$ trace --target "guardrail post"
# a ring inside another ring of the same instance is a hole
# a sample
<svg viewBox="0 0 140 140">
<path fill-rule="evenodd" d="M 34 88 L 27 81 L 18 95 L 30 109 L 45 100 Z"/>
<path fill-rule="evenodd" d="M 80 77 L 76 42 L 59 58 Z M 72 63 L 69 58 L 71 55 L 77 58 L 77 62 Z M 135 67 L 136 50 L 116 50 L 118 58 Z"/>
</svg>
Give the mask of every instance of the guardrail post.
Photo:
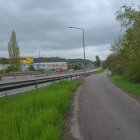
<svg viewBox="0 0 140 140">
<path fill-rule="evenodd" d="M 72 81 L 72 77 L 71 75 L 71 79 Z"/>
<path fill-rule="evenodd" d="M 36 79 L 35 81 L 35 86 L 36 90 L 38 88 L 38 84 Z"/>
</svg>

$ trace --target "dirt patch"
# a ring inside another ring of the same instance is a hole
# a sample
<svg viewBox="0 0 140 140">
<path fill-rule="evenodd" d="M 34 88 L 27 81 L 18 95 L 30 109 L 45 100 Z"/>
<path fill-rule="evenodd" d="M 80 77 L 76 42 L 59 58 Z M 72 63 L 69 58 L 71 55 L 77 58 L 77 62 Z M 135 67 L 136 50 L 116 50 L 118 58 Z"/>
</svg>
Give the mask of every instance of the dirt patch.
<svg viewBox="0 0 140 140">
<path fill-rule="evenodd" d="M 81 88 L 79 87 L 75 95 L 72 100 L 72 105 L 68 114 L 68 117 L 66 121 L 66 124 L 64 132 L 63 140 L 82 140 L 81 134 L 80 133 L 80 129 L 78 121 L 79 104 L 79 96 Z"/>
</svg>

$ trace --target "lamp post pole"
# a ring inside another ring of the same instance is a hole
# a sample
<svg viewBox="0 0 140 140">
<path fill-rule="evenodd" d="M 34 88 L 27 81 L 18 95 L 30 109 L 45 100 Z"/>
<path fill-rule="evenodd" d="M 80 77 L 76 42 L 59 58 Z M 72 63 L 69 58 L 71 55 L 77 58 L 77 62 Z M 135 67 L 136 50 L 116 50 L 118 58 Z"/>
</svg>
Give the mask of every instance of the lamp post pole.
<svg viewBox="0 0 140 140">
<path fill-rule="evenodd" d="M 40 69 L 40 47 L 39 49 L 39 71 Z"/>
<path fill-rule="evenodd" d="M 85 57 L 85 43 L 84 34 L 85 30 L 83 28 L 73 27 L 68 27 L 71 28 L 82 30 L 83 38 L 82 36 L 83 43 L 83 47 L 84 59 L 84 74 L 86 72 L 86 68 Z"/>
<path fill-rule="evenodd" d="M 44 48 L 45 49 L 40 49 L 39 47 L 39 71 L 40 69 L 40 60 L 41 62 L 40 57 L 40 51 L 43 50 L 47 50 Z"/>
</svg>

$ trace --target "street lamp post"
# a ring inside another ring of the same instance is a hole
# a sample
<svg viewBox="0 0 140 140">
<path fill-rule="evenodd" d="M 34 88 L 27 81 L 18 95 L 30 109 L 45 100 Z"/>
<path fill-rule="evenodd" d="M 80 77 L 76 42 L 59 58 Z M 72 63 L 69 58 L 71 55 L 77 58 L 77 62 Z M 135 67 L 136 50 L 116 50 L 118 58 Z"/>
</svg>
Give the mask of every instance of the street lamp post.
<svg viewBox="0 0 140 140">
<path fill-rule="evenodd" d="M 85 57 L 85 45 L 84 34 L 85 30 L 83 28 L 73 27 L 68 27 L 71 28 L 82 30 L 83 36 L 82 41 L 83 39 L 83 46 L 84 58 L 84 72 L 86 72 L 86 68 Z"/>
<path fill-rule="evenodd" d="M 39 71 L 40 69 L 40 54 L 41 50 L 47 50 L 45 48 L 41 49 L 39 47 Z"/>
</svg>

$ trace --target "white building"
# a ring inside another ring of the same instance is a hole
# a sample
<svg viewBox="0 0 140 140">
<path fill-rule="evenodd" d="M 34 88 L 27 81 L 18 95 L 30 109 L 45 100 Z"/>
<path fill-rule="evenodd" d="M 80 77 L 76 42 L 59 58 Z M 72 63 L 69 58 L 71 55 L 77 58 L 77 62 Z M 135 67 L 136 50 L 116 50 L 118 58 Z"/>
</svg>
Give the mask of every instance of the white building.
<svg viewBox="0 0 140 140">
<path fill-rule="evenodd" d="M 35 70 L 41 70 L 39 69 L 43 70 L 48 71 L 54 70 L 52 71 L 60 71 L 58 70 L 63 71 L 68 70 L 68 63 L 66 62 L 42 62 L 44 63 L 40 63 L 26 64 L 21 64 L 21 67 L 22 71 L 27 71 L 29 66 L 32 65 L 34 66 Z"/>
<path fill-rule="evenodd" d="M 65 71 L 63 70 L 68 70 L 68 63 L 66 62 L 45 62 L 43 63 L 34 63 L 33 65 L 36 71 L 37 70 L 42 69 L 47 71 L 48 70 L 52 70 L 57 71 L 55 70 L 60 70 Z"/>
<path fill-rule="evenodd" d="M 47 63 L 34 63 L 33 65 L 36 71 L 37 70 L 41 69 L 46 70 L 50 70 L 50 68 L 49 68 Z"/>
<path fill-rule="evenodd" d="M 34 64 L 20 64 L 21 71 L 28 71 L 29 66 Z"/>
</svg>

